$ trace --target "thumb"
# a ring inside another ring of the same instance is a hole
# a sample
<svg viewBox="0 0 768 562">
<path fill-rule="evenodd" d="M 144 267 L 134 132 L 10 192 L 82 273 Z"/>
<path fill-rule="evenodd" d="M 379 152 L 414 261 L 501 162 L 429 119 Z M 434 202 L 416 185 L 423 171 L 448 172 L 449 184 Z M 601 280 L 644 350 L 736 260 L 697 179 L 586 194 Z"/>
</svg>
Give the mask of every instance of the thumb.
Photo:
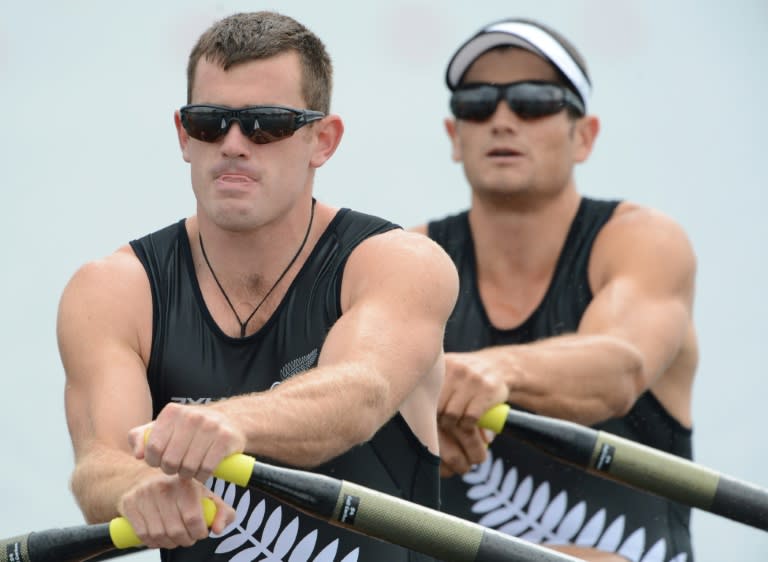
<svg viewBox="0 0 768 562">
<path fill-rule="evenodd" d="M 213 522 L 211 526 L 211 531 L 217 534 L 221 534 L 235 519 L 235 510 L 221 498 L 214 494 L 207 496 L 213 500 L 216 505 L 216 514 Z"/>
<path fill-rule="evenodd" d="M 136 427 L 130 430 L 128 434 L 128 440 L 135 458 L 140 460 L 144 458 L 145 448 L 145 444 L 152 426 L 152 422 Z"/>
</svg>

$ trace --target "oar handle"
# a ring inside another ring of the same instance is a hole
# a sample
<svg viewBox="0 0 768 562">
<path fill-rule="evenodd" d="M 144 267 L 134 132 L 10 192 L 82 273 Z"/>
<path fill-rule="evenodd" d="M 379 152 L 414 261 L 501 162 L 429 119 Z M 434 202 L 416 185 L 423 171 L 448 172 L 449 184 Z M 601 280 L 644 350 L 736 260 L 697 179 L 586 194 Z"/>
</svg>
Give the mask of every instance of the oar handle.
<svg viewBox="0 0 768 562">
<path fill-rule="evenodd" d="M 118 517 L 111 520 L 109 524 L 109 533 L 114 546 L 119 549 L 123 549 L 130 548 L 142 545 L 142 542 L 136 534 L 130 522 L 124 517 Z M 209 498 L 202 498 L 202 505 L 205 522 L 208 527 L 212 525 L 216 512 L 216 507 L 214 502 Z"/>
<path fill-rule="evenodd" d="M 508 414 L 510 410 L 510 406 L 503 402 L 492 407 L 483 414 L 478 421 L 478 425 L 482 428 L 488 429 L 492 431 L 496 434 L 502 433 L 506 423 Z"/>
<path fill-rule="evenodd" d="M 256 461 L 254 457 L 241 453 L 235 453 L 223 459 L 214 471 L 213 475 L 228 482 L 234 483 L 242 487 L 247 487 L 252 474 L 254 467 Z"/>
<path fill-rule="evenodd" d="M 223 459 L 212 473 L 217 477 L 229 482 L 234 483 L 242 487 L 246 487 L 253 472 L 253 468 L 256 461 L 254 457 L 241 453 L 234 453 Z M 146 445 L 152 429 L 150 425 L 144 432 L 144 442 Z"/>
<path fill-rule="evenodd" d="M 123 550 L 141 546 L 141 542 L 127 519 L 118 517 L 107 523 L 58 528 L 29 533 L 5 539 L 0 539 L 0 562 L 81 562 L 85 560 L 102 560 L 126 553 L 117 554 L 115 549 Z M 216 511 L 215 502 L 205 497 L 202 505 L 205 519 L 208 526 L 212 524 Z"/>
</svg>

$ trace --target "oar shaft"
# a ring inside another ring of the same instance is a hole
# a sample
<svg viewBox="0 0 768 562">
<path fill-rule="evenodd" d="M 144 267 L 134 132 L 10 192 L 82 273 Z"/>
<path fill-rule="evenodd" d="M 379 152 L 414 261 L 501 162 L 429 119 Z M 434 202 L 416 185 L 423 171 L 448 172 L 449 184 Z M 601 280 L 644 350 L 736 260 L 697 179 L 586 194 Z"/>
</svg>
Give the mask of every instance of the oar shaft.
<svg viewBox="0 0 768 562">
<path fill-rule="evenodd" d="M 589 469 L 592 473 L 626 483 L 686 505 L 704 510 L 764 530 L 768 530 L 768 491 L 751 484 L 727 476 L 688 460 L 599 430 L 595 449 Z M 609 456 L 613 458 L 609 461 L 598 459 Z"/>
<path fill-rule="evenodd" d="M 109 523 L 98 525 L 86 525 L 41 531 L 6 539 L 0 541 L 0 562 L 79 562 L 115 548 L 109 533 Z"/>
<path fill-rule="evenodd" d="M 550 455 L 584 469 L 591 473 L 659 495 L 686 505 L 707 511 L 768 531 L 768 491 L 751 484 L 726 476 L 691 461 L 603 431 L 599 431 L 571 422 L 518 411 L 504 404 L 495 406 L 480 419 L 479 425 L 497 433 L 506 432 Z"/>
<path fill-rule="evenodd" d="M 234 455 L 227 458 L 214 473 L 217 477 L 262 491 L 310 515 L 340 527 L 410 549 L 447 562 L 572 562 L 576 559 L 439 511 L 355 484 L 324 475 L 260 463 L 245 455 Z"/>
<path fill-rule="evenodd" d="M 107 523 L 92 525 L 84 525 L 40 531 L 0 540 L 0 562 L 81 562 L 97 556 L 105 559 L 111 557 L 104 554 L 115 549 L 130 549 L 140 546 L 141 542 L 126 518 L 118 517 Z M 210 526 L 215 515 L 216 507 L 212 500 L 203 498 L 203 511 L 206 522 Z"/>
<path fill-rule="evenodd" d="M 576 559 L 464 520 L 420 505 L 374 491 L 349 482 L 343 482 L 340 497 L 333 518 L 344 526 L 361 533 L 387 540 L 447 562 L 539 562 L 572 561 Z M 350 504 L 356 505 L 354 516 L 344 515 L 350 511 Z"/>
</svg>

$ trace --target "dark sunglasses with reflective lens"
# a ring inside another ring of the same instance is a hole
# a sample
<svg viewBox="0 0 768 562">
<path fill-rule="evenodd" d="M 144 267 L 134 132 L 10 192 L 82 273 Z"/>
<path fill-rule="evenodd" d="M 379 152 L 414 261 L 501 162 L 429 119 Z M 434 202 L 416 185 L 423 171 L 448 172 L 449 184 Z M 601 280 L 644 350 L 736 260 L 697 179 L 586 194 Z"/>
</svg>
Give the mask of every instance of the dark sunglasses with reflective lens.
<svg viewBox="0 0 768 562">
<path fill-rule="evenodd" d="M 569 89 L 561 85 L 547 82 L 522 81 L 505 84 L 481 83 L 470 83 L 461 86 L 453 92 L 450 101 L 450 107 L 454 116 L 459 119 L 473 121 L 485 121 L 494 114 L 500 101 L 504 99 L 512 111 L 522 119 L 534 119 L 556 114 L 565 108 L 571 108 L 578 116 L 585 115 L 585 108 L 580 98 Z"/>
<path fill-rule="evenodd" d="M 243 134 L 256 144 L 265 144 L 275 142 L 292 136 L 296 130 L 310 123 L 321 119 L 326 115 L 322 112 L 275 105 L 264 105 L 250 106 L 237 109 L 224 106 L 205 104 L 192 104 L 180 107 L 181 123 L 189 136 L 200 141 L 212 143 L 218 141 L 226 135 L 234 121 L 237 122 Z"/>
</svg>

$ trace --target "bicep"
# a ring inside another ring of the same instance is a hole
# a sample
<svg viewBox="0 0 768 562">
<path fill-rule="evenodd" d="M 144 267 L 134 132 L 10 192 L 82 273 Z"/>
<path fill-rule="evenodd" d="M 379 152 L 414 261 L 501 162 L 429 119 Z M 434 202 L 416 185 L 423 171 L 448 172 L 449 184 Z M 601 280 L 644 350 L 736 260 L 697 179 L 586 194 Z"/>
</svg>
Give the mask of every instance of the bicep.
<svg viewBox="0 0 768 562">
<path fill-rule="evenodd" d="M 597 259 L 602 261 L 604 270 L 608 272 L 598 288 L 580 323 L 579 332 L 585 334 L 598 334 L 614 336 L 634 346 L 642 356 L 644 377 L 648 385 L 669 366 L 681 349 L 691 325 L 695 270 L 695 259 L 687 239 L 677 226 L 666 223 L 654 230 L 652 226 L 643 232 L 633 229 L 628 232 L 614 232 L 612 243 L 603 246 Z"/>
<path fill-rule="evenodd" d="M 432 370 L 442 351 L 442 341 L 445 324 L 455 302 L 458 286 L 457 274 L 451 260 L 428 238 L 411 233 L 396 231 L 368 239 L 353 253 L 345 269 L 342 290 L 342 315 L 329 333 L 320 358 L 322 364 L 350 361 L 364 364 L 394 387 L 394 394 L 401 400 L 419 377 Z"/>
<path fill-rule="evenodd" d="M 109 265 L 91 263 L 77 272 L 65 289 L 60 301 L 57 322 L 57 334 L 60 354 L 66 377 L 65 396 L 66 417 L 75 453 L 78 458 L 89 451 L 95 444 L 128 451 L 128 430 L 151 419 L 151 403 L 139 335 L 143 327 L 138 323 L 147 310 L 140 296 L 142 292 L 123 277 L 119 280 L 111 279 L 117 271 Z"/>
<path fill-rule="evenodd" d="M 682 298 L 674 295 L 649 295 L 631 281 L 616 281 L 605 287 L 594 299 L 583 316 L 578 333 L 607 335 L 615 337 L 627 343 L 637 350 L 642 358 L 643 372 L 646 385 L 650 386 L 653 380 L 665 370 L 677 355 L 683 344 L 690 322 L 689 310 Z"/>
</svg>

